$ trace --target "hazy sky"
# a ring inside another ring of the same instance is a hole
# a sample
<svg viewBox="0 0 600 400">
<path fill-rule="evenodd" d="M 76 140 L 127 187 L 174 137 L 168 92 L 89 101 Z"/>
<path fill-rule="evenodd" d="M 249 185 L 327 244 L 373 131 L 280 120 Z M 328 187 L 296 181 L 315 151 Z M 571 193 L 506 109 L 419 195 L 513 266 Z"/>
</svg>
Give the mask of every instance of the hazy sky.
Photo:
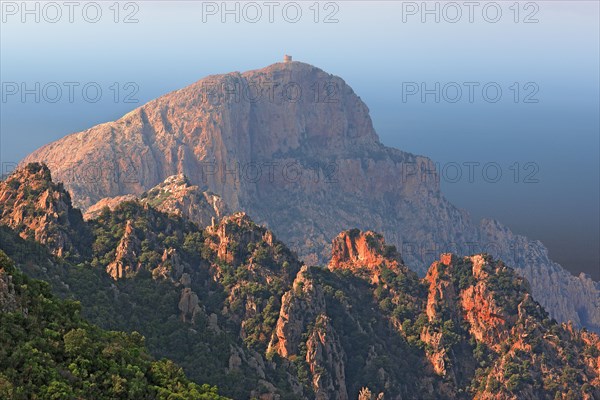
<svg viewBox="0 0 600 400">
<path fill-rule="evenodd" d="M 229 14 L 224 13 L 220 2 L 120 2 L 117 11 L 112 2 L 77 2 L 71 10 L 62 3 L 28 2 L 29 13 L 24 13 L 21 2 L 2 2 L 0 79 L 2 83 L 0 142 L 0 158 L 6 167 L 40 146 L 68 134 L 118 117 L 149 100 L 189 84 L 209 74 L 260 68 L 280 60 L 285 52 L 345 79 L 369 106 L 376 130 L 385 144 L 428 156 L 441 164 L 444 192 L 451 201 L 478 217 L 495 217 L 516 231 L 545 242 L 553 258 L 575 273 L 585 271 L 600 280 L 599 152 L 599 7 L 596 1 L 486 2 L 477 2 L 472 10 L 462 2 L 448 3 L 427 2 L 428 13 L 423 13 L 422 2 L 307 2 L 274 2 L 270 23 L 269 6 L 264 2 L 228 4 Z M 473 165 L 473 182 L 469 182 L 469 165 Z M 103 94 L 93 103 L 97 87 Z M 31 90 L 22 99 L 22 89 Z M 422 89 L 431 91 L 423 99 Z M 503 175 L 494 180 L 497 170 Z"/>
</svg>

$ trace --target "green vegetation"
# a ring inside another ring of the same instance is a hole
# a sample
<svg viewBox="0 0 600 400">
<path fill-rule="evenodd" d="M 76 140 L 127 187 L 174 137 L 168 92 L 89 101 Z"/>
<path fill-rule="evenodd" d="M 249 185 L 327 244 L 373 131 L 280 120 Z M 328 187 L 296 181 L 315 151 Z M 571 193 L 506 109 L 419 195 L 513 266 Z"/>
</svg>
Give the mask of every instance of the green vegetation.
<svg viewBox="0 0 600 400">
<path fill-rule="evenodd" d="M 144 346 L 144 338 L 138 333 L 127 334 L 122 332 L 105 331 L 84 321 L 80 315 L 80 304 L 73 301 L 56 299 L 51 293 L 48 283 L 30 279 L 18 271 L 4 252 L 0 251 L 0 278 L 8 287 L 0 304 L 0 309 L 5 309 L 0 314 L 0 397 L 15 399 L 61 399 L 82 398 L 105 399 L 225 399 L 218 395 L 216 389 L 207 385 L 200 386 L 187 380 L 181 369 L 168 360 L 154 361 Z M 8 304 L 3 308 L 2 300 Z"/>
<path fill-rule="evenodd" d="M 331 272 L 322 268 L 314 267 L 309 270 L 310 276 L 322 287 L 325 295 L 327 314 L 332 316 L 331 322 L 340 340 L 342 347 L 348 356 L 345 373 L 350 398 L 356 398 L 361 388 L 367 386 L 375 392 L 394 391 L 406 395 L 419 392 L 418 383 L 426 373 L 423 361 L 423 351 L 407 342 L 402 335 L 389 324 L 385 310 L 379 307 L 381 302 L 394 304 L 393 296 L 389 291 L 382 289 L 384 284 L 375 287 L 347 270 L 338 270 Z M 393 388 L 386 388 L 379 371 L 383 369 L 387 372 L 389 381 Z M 408 295 L 406 305 L 412 312 L 419 308 Z M 405 279 L 390 271 L 389 280 L 401 282 Z M 421 392 L 418 396 L 423 399 L 429 398 Z M 418 286 L 411 288 L 416 291 L 422 290 Z M 380 296 L 372 295 L 378 291 Z M 406 284 L 409 288 L 413 284 Z"/>
<path fill-rule="evenodd" d="M 499 306 L 505 309 L 509 314 L 516 314 L 518 304 L 522 301 L 525 294 L 528 289 L 523 279 L 515 275 L 513 271 L 504 266 L 499 262 L 495 273 L 490 275 L 488 279 L 488 283 L 494 294 L 494 297 Z"/>
<path fill-rule="evenodd" d="M 161 213 L 149 207 L 145 207 L 135 201 L 122 202 L 112 213 L 107 209 L 103 209 L 99 217 L 89 223 L 94 234 L 92 266 L 97 267 L 103 267 L 113 261 L 116 248 L 123 235 L 128 220 L 134 229 L 136 238 L 141 242 L 141 252 L 139 259 L 148 271 L 157 267 L 161 260 L 164 250 L 174 249 L 187 261 L 196 263 L 200 261 L 200 253 L 202 249 L 204 237 L 198 227 L 188 221 Z"/>
</svg>

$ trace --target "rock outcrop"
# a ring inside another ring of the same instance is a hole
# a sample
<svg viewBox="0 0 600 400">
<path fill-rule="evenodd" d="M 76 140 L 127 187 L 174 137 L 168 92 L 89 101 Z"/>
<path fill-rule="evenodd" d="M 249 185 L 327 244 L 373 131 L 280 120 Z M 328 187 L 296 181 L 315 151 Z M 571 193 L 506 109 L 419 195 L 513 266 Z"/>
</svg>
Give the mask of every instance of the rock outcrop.
<svg viewBox="0 0 600 400">
<path fill-rule="evenodd" d="M 333 240 L 331 260 L 328 265 L 329 269 L 333 271 L 337 269 L 348 269 L 356 274 L 368 276 L 372 283 L 378 283 L 380 279 L 382 268 L 386 268 L 394 272 L 398 272 L 401 268 L 405 273 L 407 269 L 403 264 L 402 258 L 395 247 L 386 245 L 382 235 L 371 231 L 361 232 L 357 229 L 353 229 L 341 233 Z"/>
<path fill-rule="evenodd" d="M 190 276 L 184 277 L 185 273 L 183 271 L 185 270 L 186 266 L 179 256 L 176 249 L 172 248 L 165 248 L 163 252 L 160 264 L 156 268 L 151 271 L 154 278 L 170 279 L 171 281 L 176 282 L 180 281 L 184 286 L 188 286 L 191 282 Z"/>
<path fill-rule="evenodd" d="M 324 314 L 320 314 L 314 322 L 315 325 L 306 342 L 307 351 L 306 358 L 312 377 L 312 384 L 315 391 L 315 398 L 321 400 L 331 399 L 340 400 L 348 400 L 348 395 L 346 390 L 345 367 L 345 363 L 346 355 L 340 343 L 340 339 L 332 326 L 330 318 Z"/>
<path fill-rule="evenodd" d="M 488 262 L 482 255 L 477 255 L 470 258 L 472 265 L 472 273 L 477 283 L 467 288 L 461 293 L 460 298 L 461 306 L 465 313 L 465 319 L 469 322 L 471 333 L 478 340 L 487 343 L 490 348 L 499 351 L 501 345 L 504 341 L 508 340 L 509 332 L 506 328 L 507 324 L 516 322 L 511 320 L 511 317 L 498 305 L 486 282 L 490 275 L 484 268 Z"/>
<path fill-rule="evenodd" d="M 246 255 L 248 245 L 263 240 L 266 244 L 273 245 L 271 232 L 258 226 L 243 212 L 240 212 L 226 217 L 219 224 L 212 225 L 207 228 L 207 232 L 215 237 L 213 248 L 216 252 L 218 258 L 229 263 L 233 263 L 238 264 L 243 261 Z"/>
<path fill-rule="evenodd" d="M 402 348 L 401 336 L 391 328 L 388 320 L 377 309 L 368 285 L 380 285 L 382 276 L 389 274 L 406 276 L 404 267 L 399 264 L 400 256 L 385 245 L 381 236 L 373 232 L 362 232 L 354 230 L 341 233 L 334 244 L 334 253 L 329 269 L 303 266 L 297 275 L 291 287 L 282 297 L 278 319 L 267 350 L 267 356 L 276 354 L 305 368 L 309 385 L 318 399 L 346 399 L 355 397 L 359 391 L 361 382 L 365 382 L 363 376 L 357 376 L 356 371 L 372 370 L 381 388 L 387 387 L 389 393 L 411 392 L 419 387 L 425 399 L 434 389 L 427 383 L 430 375 L 425 370 L 424 360 L 412 360 L 415 376 L 406 383 L 396 375 L 404 366 L 382 366 L 382 359 L 400 354 L 395 346 L 394 355 L 386 354 L 386 349 L 379 344 L 381 339 Z M 335 283 L 339 274 L 359 280 Z M 401 363 L 410 362 L 411 356 L 406 356 Z M 360 338 L 360 343 L 348 338 Z M 375 261 L 371 266 L 364 261 Z M 410 277 L 418 278 L 413 272 Z"/>
<path fill-rule="evenodd" d="M 310 375 L 310 381 L 317 399 L 349 399 L 346 387 L 345 370 L 346 355 L 340 343 L 340 339 L 331 324 L 331 320 L 326 313 L 326 307 L 325 298 L 321 287 L 313 279 L 307 267 L 303 267 L 294 281 L 291 290 L 283 295 L 277 324 L 267 350 L 267 354 L 276 353 L 284 358 L 291 359 L 302 357 L 307 364 Z M 305 346 L 305 353 L 300 349 Z"/>
<path fill-rule="evenodd" d="M 456 302 L 457 295 L 453 283 L 449 280 L 444 278 L 439 270 L 452 264 L 452 254 L 443 254 L 440 261 L 433 263 L 424 279 L 428 286 L 428 293 L 425 311 L 429 322 L 429 326 L 425 327 L 421 333 L 421 340 L 430 346 L 430 350 L 427 353 L 428 358 L 432 365 L 436 374 L 449 377 L 453 380 L 455 380 L 454 372 L 448 367 L 449 362 L 448 347 L 443 334 L 434 326 L 435 322 L 443 319 L 445 311 L 454 315 L 460 315 Z M 438 306 L 441 302 L 445 305 L 444 309 Z"/>
<path fill-rule="evenodd" d="M 17 311 L 19 307 L 18 301 L 13 282 L 13 277 L 5 271 L 3 267 L 0 270 L 0 313 L 5 313 Z"/>
<path fill-rule="evenodd" d="M 33 163 L 19 169 L 12 174 L 4 181 L 0 181 L 0 224 L 8 226 L 18 232 L 23 239 L 32 239 L 47 246 L 52 253 L 60 257 L 69 255 L 74 256 L 85 251 L 81 242 L 87 238 L 88 234 L 83 227 L 83 219 L 80 211 L 72 207 L 70 195 L 60 183 L 56 184 L 52 182 L 50 171 L 45 165 Z"/>
<path fill-rule="evenodd" d="M 141 264 L 138 260 L 138 258 L 141 252 L 141 243 L 136 235 L 131 221 L 128 220 L 122 237 L 116 249 L 114 261 L 112 262 L 106 267 L 106 271 L 112 278 L 116 280 L 135 273 L 139 269 Z"/>
<path fill-rule="evenodd" d="M 309 324 L 314 322 L 318 316 L 322 314 L 325 310 L 325 300 L 321 288 L 315 284 L 308 274 L 308 269 L 305 265 L 298 274 L 292 285 L 292 289 L 284 294 L 281 301 L 281 306 L 278 319 L 275 330 L 268 346 L 267 352 L 275 352 L 285 358 L 296 355 L 304 332 Z"/>
<path fill-rule="evenodd" d="M 181 293 L 180 301 L 179 302 L 178 307 L 181 312 L 181 317 L 183 322 L 188 322 L 194 323 L 197 315 L 202 311 L 199 304 L 199 299 L 196 293 L 195 293 L 189 288 L 184 288 Z"/>
<path fill-rule="evenodd" d="M 468 214 L 449 203 L 440 192 L 439 177 L 432 160 L 383 146 L 374 131 L 367 107 L 343 80 L 310 65 L 298 62 L 276 63 L 260 70 L 211 76 L 145 104 L 120 118 L 65 137 L 33 152 L 22 162 L 42 161 L 48 164 L 56 177 L 71 191 L 76 204 L 85 209 L 103 198 L 129 194 L 140 195 L 172 175 L 185 174 L 191 183 L 219 195 L 230 210 L 248 212 L 258 223 L 264 223 L 311 264 L 326 262 L 329 256 L 331 239 L 341 231 L 356 227 L 380 232 L 401 251 L 405 262 L 423 274 L 435 255 L 448 251 L 464 255 L 485 252 L 504 260 L 530 281 L 534 296 L 560 321 L 571 320 L 577 326 L 600 329 L 600 285 L 585 276 L 575 277 L 550 260 L 543 244 L 515 234 L 495 221 L 485 220 L 480 223 L 471 220 Z"/>
<path fill-rule="evenodd" d="M 348 338 L 374 328 L 379 318 L 386 319 L 393 330 L 385 337 L 393 342 L 394 332 L 405 340 L 409 347 L 401 351 L 406 357 L 413 354 L 418 356 L 409 363 L 418 376 L 410 378 L 420 395 L 407 398 L 467 398 L 483 399 L 552 398 L 563 393 L 573 398 L 592 399 L 600 394 L 595 386 L 600 378 L 598 363 L 600 339 L 597 335 L 574 329 L 572 325 L 557 325 L 531 296 L 529 284 L 503 263 L 483 254 L 464 257 L 445 252 L 431 265 L 425 277 L 421 281 L 402 264 L 400 255 L 385 244 L 382 237 L 376 233 L 353 230 L 340 233 L 334 241 L 332 259 L 329 265 L 330 275 L 320 268 L 302 268 L 289 291 L 284 294 L 277 324 L 267 351 L 290 360 L 301 359 L 306 362 L 310 383 L 317 398 L 347 398 L 349 392 L 357 393 L 360 388 L 351 386 L 346 374 L 356 366 L 360 346 L 349 347 Z M 381 361 L 381 350 L 369 343 L 366 338 L 365 370 L 380 364 L 376 374 L 379 386 L 372 386 L 385 396 L 396 396 L 406 390 L 396 386 L 399 377 L 389 378 L 396 371 Z M 332 285 L 336 277 L 349 276 L 353 279 L 344 282 L 344 289 Z M 359 306 L 378 304 L 365 315 Z M 353 331 L 349 322 L 355 319 L 359 322 L 359 331 Z M 371 331 L 371 339 L 380 337 L 380 330 Z M 566 383 L 569 379 L 582 383 L 574 386 Z M 344 326 L 348 330 L 338 331 L 337 326 Z M 341 390 L 344 381 L 347 392 Z M 362 297 L 370 292 L 370 299 Z M 412 353 L 416 347 L 423 350 Z"/>
<path fill-rule="evenodd" d="M 147 204 L 160 211 L 177 216 L 182 216 L 197 224 L 202 228 L 213 224 L 214 220 L 218 220 L 229 213 L 228 208 L 220 197 L 208 191 L 201 191 L 197 185 L 191 185 L 186 177 L 182 175 L 175 175 L 168 178 L 162 183 L 143 193 L 139 197 L 131 194 L 120 196 L 104 198 L 91 206 L 85 211 L 84 218 L 87 220 L 96 218 L 107 206 L 109 210 L 113 210 L 121 202 L 137 200 L 142 204 Z"/>
<path fill-rule="evenodd" d="M 486 254 L 461 258 L 445 253 L 439 260 L 433 263 L 424 280 L 429 285 L 426 312 L 428 322 L 422 331 L 421 338 L 426 345 L 426 354 L 436 373 L 458 383 L 466 377 L 477 376 L 477 364 L 485 367 L 485 379 L 473 384 L 474 399 L 551 398 L 549 391 L 557 390 L 559 394 L 574 398 L 592 399 L 600 394 L 595 388 L 600 379 L 599 370 L 596 366 L 600 348 L 600 338 L 592 333 L 590 342 L 584 339 L 589 333 L 576 331 L 571 324 L 559 325 L 549 320 L 547 312 L 531 297 L 529 284 L 501 261 L 496 261 Z M 582 383 L 577 387 L 565 384 L 564 370 L 570 371 L 572 377 Z M 568 350 L 567 342 L 576 346 L 578 350 Z M 468 346 L 467 340 L 476 343 L 475 347 Z M 451 387 L 448 393 L 456 396 Z"/>
<path fill-rule="evenodd" d="M 139 199 L 138 196 L 131 194 L 126 194 L 126 195 L 111 197 L 104 198 L 99 201 L 88 208 L 83 215 L 84 220 L 89 220 L 97 218 L 101 213 L 105 209 L 112 211 L 120 204 L 124 202 L 131 201 L 135 201 Z"/>
</svg>

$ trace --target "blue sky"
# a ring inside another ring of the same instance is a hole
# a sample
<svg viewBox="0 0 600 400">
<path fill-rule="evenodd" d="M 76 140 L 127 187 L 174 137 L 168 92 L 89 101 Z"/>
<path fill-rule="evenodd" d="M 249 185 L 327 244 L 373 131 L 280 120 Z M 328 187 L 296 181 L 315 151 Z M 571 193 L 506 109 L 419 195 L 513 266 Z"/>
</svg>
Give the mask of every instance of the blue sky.
<svg viewBox="0 0 600 400">
<path fill-rule="evenodd" d="M 5 163 L 16 162 L 37 147 L 68 134 L 116 118 L 147 101 L 214 73 L 260 68 L 280 60 L 285 52 L 345 79 L 369 106 L 376 130 L 385 144 L 433 158 L 449 175 L 442 183 L 448 198 L 477 217 L 494 216 L 518 232 L 547 243 L 553 257 L 574 272 L 585 271 L 600 280 L 599 229 L 599 10 L 597 1 L 519 2 L 517 23 L 514 2 L 479 2 L 469 23 L 468 8 L 457 1 L 462 16 L 455 24 L 456 9 L 440 7 L 439 24 L 430 13 L 422 23 L 421 2 L 375 2 L 357 1 L 318 3 L 319 13 L 316 23 L 314 2 L 297 2 L 303 15 L 293 24 L 295 5 L 280 1 L 270 24 L 264 2 L 257 2 L 263 18 L 252 24 L 253 9 L 240 10 L 240 22 L 234 22 L 235 15 L 208 14 L 214 2 L 120 2 L 117 24 L 111 2 L 99 2 L 102 14 L 97 23 L 86 22 L 81 9 L 90 2 L 81 2 L 70 24 L 67 9 L 61 8 L 62 18 L 51 24 L 56 11 L 40 3 L 40 21 L 15 9 L 3 2 L 0 61 L 3 92 L 0 133 L 0 159 Z M 464 82 L 477 82 L 479 88 L 491 83 L 501 88 L 503 97 L 496 103 L 487 102 L 478 88 L 471 104 L 465 94 L 456 102 L 435 102 L 430 94 L 423 103 L 418 94 L 403 101 L 403 87 L 409 82 L 441 87 L 452 82 L 464 89 Z M 495 163 L 504 173 L 498 183 L 487 182 L 477 170 L 473 183 L 466 176 L 453 183 L 453 166 L 471 162 Z M 32 87 L 55 82 L 64 88 L 63 97 L 54 104 L 29 94 L 23 103 L 19 95 L 6 95 L 12 82 Z M 95 81 L 104 93 L 97 103 L 85 102 L 80 87 Z M 65 82 L 78 82 L 72 103 L 68 101 Z M 125 95 L 136 89 L 137 104 L 124 102 Z M 536 103 L 524 103 L 526 95 L 535 92 Z M 327 15 L 333 12 L 337 23 L 323 23 Z M 539 183 L 523 182 L 530 172 Z M 86 17 L 93 20 L 94 8 L 88 6 Z M 130 13 L 137 23 L 122 23 Z M 503 14 L 492 24 L 497 7 Z M 520 90 L 517 103 L 514 99 L 516 87 Z M 116 81 L 120 90 L 114 102 Z M 436 7 L 436 2 L 427 2 L 429 9 Z M 528 17 L 537 23 L 523 22 Z M 515 169 L 520 171 L 515 183 Z"/>
</svg>

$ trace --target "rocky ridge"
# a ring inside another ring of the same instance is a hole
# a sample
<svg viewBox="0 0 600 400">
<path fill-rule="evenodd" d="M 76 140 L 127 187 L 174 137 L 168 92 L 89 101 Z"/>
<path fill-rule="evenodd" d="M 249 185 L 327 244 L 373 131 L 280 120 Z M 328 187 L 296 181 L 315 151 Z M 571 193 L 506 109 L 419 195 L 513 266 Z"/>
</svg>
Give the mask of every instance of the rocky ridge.
<svg viewBox="0 0 600 400">
<path fill-rule="evenodd" d="M 406 266 L 400 253 L 375 232 L 355 230 L 341 232 L 333 241 L 331 260 L 327 267 L 306 266 L 270 231 L 254 222 L 244 213 L 232 214 L 204 229 L 179 216 L 159 211 L 138 201 L 124 201 L 112 210 L 106 208 L 94 219 L 83 223 L 82 232 L 91 235 L 91 254 L 82 254 L 73 265 L 67 257 L 58 257 L 48 274 L 60 274 L 89 317 L 111 329 L 138 330 L 147 336 L 150 349 L 158 356 L 175 358 L 196 381 L 217 384 L 231 397 L 349 399 L 371 391 L 395 399 L 511 399 L 598 398 L 600 382 L 600 340 L 598 335 L 553 321 L 531 295 L 529 283 L 508 266 L 486 254 L 462 257 L 446 253 L 431 265 L 423 280 Z M 29 187 L 53 186 L 48 174 L 33 174 L 28 167 L 15 173 L 14 180 L 27 176 L 33 179 L 4 198 L 17 210 L 24 204 L 39 204 L 46 191 L 30 192 Z M 10 283 L 0 278 L 0 287 L 7 288 L 1 303 L 12 307 Z M 31 215 L 44 219 L 45 208 L 33 209 Z M 72 241 L 82 233 L 66 230 L 67 238 Z M 64 195 L 64 188 L 56 187 L 58 197 Z M 9 250 L 18 252 L 16 239 Z M 115 262 L 121 268 L 106 268 Z"/>
<path fill-rule="evenodd" d="M 527 398 L 536 399 L 553 398 L 547 390 L 560 388 L 556 398 L 574 398 L 593 399 L 600 395 L 597 389 L 600 382 L 600 338 L 596 335 L 574 329 L 571 323 L 559 325 L 550 320 L 547 312 L 532 298 L 528 282 L 514 273 L 513 269 L 485 254 L 461 257 L 448 253 L 432 264 L 422 282 L 426 289 L 426 295 L 416 299 L 413 318 L 396 325 L 409 342 L 411 333 L 415 328 L 428 360 L 435 374 L 444 378 L 437 391 L 439 397 L 461 398 L 459 387 L 470 384 L 473 399 L 514 399 Z M 346 246 L 332 245 L 342 254 L 349 254 L 373 232 L 358 234 L 353 231 L 354 241 L 343 240 Z M 348 268 L 353 271 L 375 255 L 364 254 L 356 258 L 354 266 L 347 263 L 330 265 L 330 268 Z M 578 375 L 578 389 L 565 384 L 565 373 Z M 336 240 L 349 238 L 348 233 L 343 233 Z M 378 284 L 389 285 L 389 278 L 385 278 Z M 392 321 L 401 314 L 391 312 Z M 573 344 L 581 350 L 574 351 Z M 388 306 L 380 304 L 385 311 Z"/>
</svg>

